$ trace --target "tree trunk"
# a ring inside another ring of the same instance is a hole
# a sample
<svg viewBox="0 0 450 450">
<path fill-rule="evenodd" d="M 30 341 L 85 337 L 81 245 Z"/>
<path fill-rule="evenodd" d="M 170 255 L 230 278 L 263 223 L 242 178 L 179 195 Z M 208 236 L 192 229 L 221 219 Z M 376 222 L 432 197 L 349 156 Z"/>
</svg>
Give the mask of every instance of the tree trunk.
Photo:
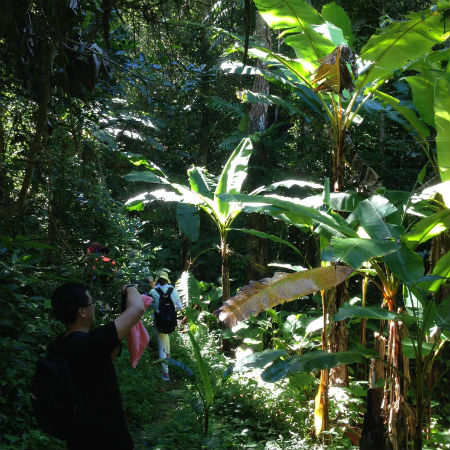
<svg viewBox="0 0 450 450">
<path fill-rule="evenodd" d="M 332 318 L 348 298 L 347 283 L 341 283 L 341 284 L 327 292 L 329 308 L 328 313 L 330 322 L 329 329 L 329 351 L 332 352 L 347 351 L 347 329 L 345 321 L 333 321 Z M 348 386 L 348 369 L 347 365 L 341 365 L 330 369 L 329 376 L 331 386 L 339 386 L 343 387 Z"/>
<path fill-rule="evenodd" d="M 36 115 L 36 122 L 35 131 L 29 147 L 28 159 L 21 188 L 16 201 L 13 205 L 0 212 L 0 220 L 11 217 L 23 209 L 31 184 L 36 163 L 36 159 L 40 151 L 42 144 L 42 138 L 44 134 L 47 122 L 48 110 L 48 106 L 50 99 L 50 79 L 52 59 L 52 48 L 48 45 L 42 45 L 39 47 L 38 58 L 38 67 L 40 78 L 40 90 L 38 107 Z"/>
<path fill-rule="evenodd" d="M 247 280 L 257 280 L 262 278 L 267 275 L 267 241 L 252 235 L 247 235 L 247 249 L 249 256 L 249 263 L 247 269 Z M 265 179 L 265 172 L 261 168 L 266 165 L 267 157 L 266 149 L 262 140 L 253 143 L 254 150 L 250 159 L 246 187 L 250 191 L 263 184 Z M 268 125 L 268 104 L 257 103 L 259 104 L 252 104 L 250 114 L 250 125 L 249 134 L 267 129 Z M 271 45 L 270 30 L 258 12 L 256 12 L 256 25 L 255 36 L 269 49 Z M 260 214 L 249 214 L 247 225 L 248 228 L 266 232 L 266 217 Z M 253 85 L 253 92 L 269 93 L 269 82 L 260 76 L 256 76 Z M 263 66 L 258 60 L 258 67 L 262 68 Z"/>
</svg>

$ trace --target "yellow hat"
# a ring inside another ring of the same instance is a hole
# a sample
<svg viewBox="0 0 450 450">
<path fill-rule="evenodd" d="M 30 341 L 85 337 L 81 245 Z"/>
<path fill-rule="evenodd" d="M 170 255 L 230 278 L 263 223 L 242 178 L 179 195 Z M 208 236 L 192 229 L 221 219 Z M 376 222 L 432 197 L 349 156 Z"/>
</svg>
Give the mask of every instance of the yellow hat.
<svg viewBox="0 0 450 450">
<path fill-rule="evenodd" d="M 167 272 L 163 271 L 161 271 L 156 274 L 156 281 L 161 278 L 165 280 L 170 284 L 170 280 L 168 275 Z"/>
</svg>

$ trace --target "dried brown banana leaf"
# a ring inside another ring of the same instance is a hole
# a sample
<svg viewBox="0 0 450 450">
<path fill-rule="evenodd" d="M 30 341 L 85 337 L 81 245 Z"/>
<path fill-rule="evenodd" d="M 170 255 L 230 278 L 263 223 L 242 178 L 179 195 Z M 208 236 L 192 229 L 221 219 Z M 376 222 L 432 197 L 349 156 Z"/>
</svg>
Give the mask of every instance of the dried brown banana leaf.
<svg viewBox="0 0 450 450">
<path fill-rule="evenodd" d="M 276 272 L 272 278 L 266 278 L 259 281 L 253 281 L 248 285 L 244 286 L 236 295 L 225 302 L 218 311 L 218 318 L 228 326 L 233 326 L 251 316 L 284 302 L 288 302 L 321 290 L 326 290 L 339 284 L 343 281 L 353 272 L 353 268 L 349 266 L 330 266 L 328 267 L 321 267 L 294 273 L 288 273 Z"/>
</svg>

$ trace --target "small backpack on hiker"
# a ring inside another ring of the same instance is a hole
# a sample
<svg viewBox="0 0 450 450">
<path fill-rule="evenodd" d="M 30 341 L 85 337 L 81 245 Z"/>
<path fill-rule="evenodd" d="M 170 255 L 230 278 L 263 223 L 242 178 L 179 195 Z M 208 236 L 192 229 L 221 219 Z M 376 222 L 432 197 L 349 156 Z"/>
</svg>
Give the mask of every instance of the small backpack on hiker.
<svg viewBox="0 0 450 450">
<path fill-rule="evenodd" d="M 159 286 L 156 290 L 160 296 L 159 301 L 159 312 L 155 312 L 154 316 L 155 318 L 155 323 L 157 330 L 161 333 L 168 334 L 172 333 L 175 329 L 177 325 L 177 317 L 175 307 L 171 298 L 172 293 L 174 288 L 170 286 L 165 294 Z"/>
<path fill-rule="evenodd" d="M 66 339 L 54 344 L 50 347 L 46 356 L 37 361 L 34 375 L 31 385 L 30 398 L 36 420 L 44 432 L 60 439 L 66 440 L 75 425 L 83 406 L 83 399 L 73 381 L 68 361 L 70 351 L 75 343 L 84 337 L 84 333 L 75 332 Z"/>
</svg>

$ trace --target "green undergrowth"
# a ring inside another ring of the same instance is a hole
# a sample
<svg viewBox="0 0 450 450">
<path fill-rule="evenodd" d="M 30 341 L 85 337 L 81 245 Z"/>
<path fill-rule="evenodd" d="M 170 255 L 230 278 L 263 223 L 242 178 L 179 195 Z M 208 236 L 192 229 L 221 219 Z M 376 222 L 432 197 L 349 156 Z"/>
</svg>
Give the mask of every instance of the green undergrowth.
<svg viewBox="0 0 450 450">
<path fill-rule="evenodd" d="M 304 379 L 313 385 L 298 389 L 298 383 L 286 382 L 274 384 L 263 383 L 256 373 L 233 373 L 230 369 L 231 362 L 219 350 L 220 334 L 200 329 L 195 335 L 207 367 L 215 395 L 211 414 L 208 436 L 203 436 L 201 424 L 201 403 L 196 385 L 202 390 L 201 382 L 187 334 L 178 332 L 171 335 L 171 357 L 182 363 L 184 367 L 170 366 L 170 382 L 161 380 L 161 369 L 158 360 L 156 337 L 150 332 L 151 340 L 148 348 L 135 369 L 131 368 L 127 348 L 116 363 L 126 415 L 137 449 L 173 450 L 186 448 L 223 450 L 240 449 L 302 449 L 323 448 L 313 435 L 313 420 L 315 378 L 311 376 Z M 326 448 L 351 448 L 351 443 L 337 431 L 331 430 Z M 193 371 L 193 377 L 186 374 L 186 367 Z"/>
</svg>

